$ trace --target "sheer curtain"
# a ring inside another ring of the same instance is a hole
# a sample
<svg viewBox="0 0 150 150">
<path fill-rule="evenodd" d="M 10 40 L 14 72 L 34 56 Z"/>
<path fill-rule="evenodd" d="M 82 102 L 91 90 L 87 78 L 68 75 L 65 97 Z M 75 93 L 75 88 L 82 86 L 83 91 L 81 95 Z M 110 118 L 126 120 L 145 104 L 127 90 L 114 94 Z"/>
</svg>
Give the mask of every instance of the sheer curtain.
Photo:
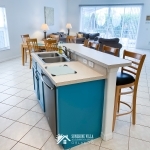
<svg viewBox="0 0 150 150">
<path fill-rule="evenodd" d="M 4 7 L 0 7 L 0 50 L 6 50 L 10 48 L 9 41 L 8 32 L 7 23 L 6 12 Z"/>
</svg>

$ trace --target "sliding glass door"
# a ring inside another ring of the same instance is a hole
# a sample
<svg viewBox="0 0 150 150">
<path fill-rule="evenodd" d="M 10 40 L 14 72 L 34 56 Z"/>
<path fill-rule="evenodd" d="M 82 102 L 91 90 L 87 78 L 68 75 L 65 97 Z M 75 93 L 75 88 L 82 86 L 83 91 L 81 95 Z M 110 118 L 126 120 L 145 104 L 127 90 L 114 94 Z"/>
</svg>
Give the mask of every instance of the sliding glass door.
<svg viewBox="0 0 150 150">
<path fill-rule="evenodd" d="M 141 6 L 136 6 L 130 5 L 132 6 L 82 6 L 81 9 L 81 18 L 80 31 L 91 33 L 95 33 L 96 32 L 100 33 L 100 36 L 104 38 L 119 38 L 120 40 L 120 44 L 121 42 L 124 47 L 135 47 L 138 30 L 138 28 L 140 20 L 141 10 Z"/>
</svg>

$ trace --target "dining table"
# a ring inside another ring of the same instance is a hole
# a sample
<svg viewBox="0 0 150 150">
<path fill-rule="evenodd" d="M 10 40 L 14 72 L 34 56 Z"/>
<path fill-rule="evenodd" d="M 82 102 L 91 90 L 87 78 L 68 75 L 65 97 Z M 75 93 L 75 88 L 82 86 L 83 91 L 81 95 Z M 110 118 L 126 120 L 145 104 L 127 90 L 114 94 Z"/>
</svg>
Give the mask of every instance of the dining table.
<svg viewBox="0 0 150 150">
<path fill-rule="evenodd" d="M 25 43 L 21 43 L 21 48 L 22 62 L 23 67 L 25 63 L 25 59 L 26 55 L 25 56 L 26 51 L 28 48 L 27 44 Z M 45 46 L 44 41 L 38 41 L 37 43 L 40 49 L 45 49 Z"/>
</svg>

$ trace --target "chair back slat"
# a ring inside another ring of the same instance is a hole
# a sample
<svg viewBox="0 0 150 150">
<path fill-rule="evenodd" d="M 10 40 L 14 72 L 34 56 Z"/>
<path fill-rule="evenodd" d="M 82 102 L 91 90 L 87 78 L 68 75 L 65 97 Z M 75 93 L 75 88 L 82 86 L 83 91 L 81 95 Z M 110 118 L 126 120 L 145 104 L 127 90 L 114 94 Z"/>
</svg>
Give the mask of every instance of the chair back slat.
<svg viewBox="0 0 150 150">
<path fill-rule="evenodd" d="M 40 48 L 39 50 L 39 47 L 37 43 L 37 39 L 35 38 L 33 39 L 29 39 L 26 41 L 28 48 L 31 54 L 32 51 L 37 52 L 39 52 Z"/>
<path fill-rule="evenodd" d="M 139 63 L 132 60 L 133 65 L 134 64 L 137 65 L 139 65 Z M 127 59 L 125 60 L 127 60 L 131 61 L 131 60 Z"/>
<path fill-rule="evenodd" d="M 110 46 L 103 45 L 102 52 L 108 53 L 115 56 L 118 56 L 119 52 L 119 48 L 110 47 Z"/>
</svg>

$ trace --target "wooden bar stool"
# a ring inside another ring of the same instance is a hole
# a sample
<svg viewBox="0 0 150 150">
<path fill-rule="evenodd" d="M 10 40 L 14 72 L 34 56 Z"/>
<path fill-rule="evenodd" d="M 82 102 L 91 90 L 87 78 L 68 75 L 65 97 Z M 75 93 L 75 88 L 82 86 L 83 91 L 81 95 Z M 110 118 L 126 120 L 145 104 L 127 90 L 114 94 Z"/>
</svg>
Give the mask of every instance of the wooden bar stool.
<svg viewBox="0 0 150 150">
<path fill-rule="evenodd" d="M 145 59 L 146 55 L 144 55 L 128 51 L 125 50 L 123 56 L 123 58 L 131 61 L 132 63 L 132 65 L 127 67 L 122 67 L 121 72 L 118 72 L 117 76 L 116 87 L 115 102 L 114 107 L 114 111 L 113 124 L 112 129 L 114 132 L 115 123 L 117 115 L 118 116 L 126 115 L 130 113 L 132 113 L 132 124 L 135 124 L 136 122 L 136 103 L 137 89 L 140 73 Z M 132 104 L 131 106 L 127 103 L 120 100 L 121 95 L 129 94 L 132 93 L 133 93 Z M 125 113 L 121 113 L 120 115 L 119 111 L 120 103 L 124 104 L 130 108 L 130 111 Z M 131 90 L 127 92 L 121 92 L 121 88 L 122 90 L 124 88 L 128 88 Z"/>
<path fill-rule="evenodd" d="M 118 56 L 119 50 L 120 49 L 112 47 L 104 45 L 103 44 L 102 52 L 103 52 L 116 56 Z"/>
</svg>

